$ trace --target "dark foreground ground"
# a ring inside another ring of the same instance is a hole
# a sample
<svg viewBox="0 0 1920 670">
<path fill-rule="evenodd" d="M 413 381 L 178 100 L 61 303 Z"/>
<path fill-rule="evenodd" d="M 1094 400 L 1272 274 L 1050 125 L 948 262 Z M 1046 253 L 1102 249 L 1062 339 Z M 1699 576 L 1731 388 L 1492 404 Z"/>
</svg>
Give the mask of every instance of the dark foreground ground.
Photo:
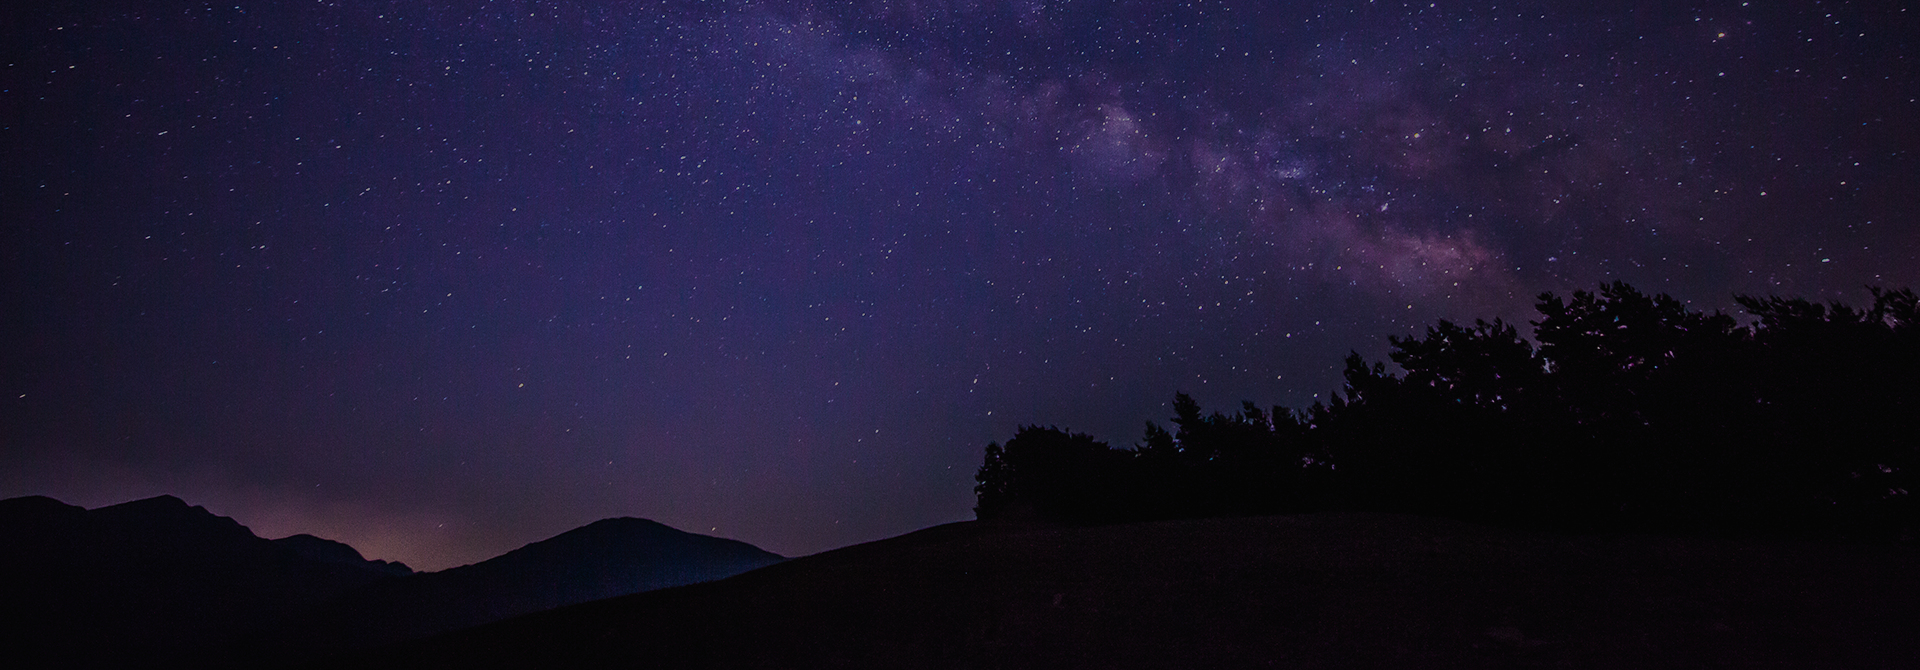
<svg viewBox="0 0 1920 670">
<path fill-rule="evenodd" d="M 1682 538 L 1583 536 L 1525 533 L 1421 517 L 1343 514 L 1190 521 L 1080 528 L 959 523 L 794 560 L 725 580 L 570 607 L 338 661 L 337 666 L 432 667 L 1025 668 L 1197 668 L 1220 667 L 1920 668 L 1920 552 L 1912 548 Z"/>
</svg>

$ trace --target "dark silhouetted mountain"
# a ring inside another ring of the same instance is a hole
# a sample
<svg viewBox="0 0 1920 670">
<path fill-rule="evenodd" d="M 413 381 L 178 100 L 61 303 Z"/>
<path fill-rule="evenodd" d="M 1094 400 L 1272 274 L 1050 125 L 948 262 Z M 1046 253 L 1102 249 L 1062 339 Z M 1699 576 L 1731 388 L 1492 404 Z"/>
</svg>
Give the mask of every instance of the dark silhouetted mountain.
<svg viewBox="0 0 1920 670">
<path fill-rule="evenodd" d="M 287 623 L 294 616 L 357 587 L 393 577 L 394 566 L 365 561 L 309 558 L 298 540 L 290 545 L 262 539 L 236 522 L 168 495 L 88 511 L 40 496 L 0 501 L 0 602 L 10 623 L 0 629 L 0 663 L 13 667 L 107 667 L 190 661 L 212 662 L 237 641 Z"/>
<path fill-rule="evenodd" d="M 328 605 L 312 623 L 298 632 L 313 638 L 293 643 L 322 650 L 359 647 L 454 630 L 572 604 L 719 579 L 780 562 L 784 558 L 742 542 L 683 532 L 655 522 L 630 517 L 599 521 L 477 564 L 374 584 Z"/>
<path fill-rule="evenodd" d="M 785 559 L 745 543 L 686 533 L 649 521 L 627 518 L 603 520 L 483 562 L 441 572 L 416 574 L 400 563 L 366 559 L 349 545 L 306 534 L 266 541 L 236 522 L 168 495 L 88 511 L 42 496 L 0 500 L 0 605 L 10 624 L 0 628 L 0 667 L 122 667 L 156 665 L 256 665 L 262 659 L 338 650 L 452 630 L 570 604 L 723 578 Z"/>
<path fill-rule="evenodd" d="M 298 555 L 314 561 L 360 567 L 397 576 L 413 574 L 413 570 L 401 562 L 365 559 L 356 549 L 344 543 L 307 534 L 298 534 L 272 541 Z"/>
<path fill-rule="evenodd" d="M 779 668 L 1222 668 L 1259 667 L 1424 668 L 1694 668 L 1699 667 L 1920 668 L 1920 553 L 1910 546 L 1827 544 L 1802 540 L 1548 533 L 1483 526 L 1447 519 L 1372 513 L 1343 513 L 1063 527 L 996 522 L 964 522 L 793 560 L 726 580 L 579 605 L 334 660 L 331 667 L 454 668 L 561 667 Z"/>
</svg>

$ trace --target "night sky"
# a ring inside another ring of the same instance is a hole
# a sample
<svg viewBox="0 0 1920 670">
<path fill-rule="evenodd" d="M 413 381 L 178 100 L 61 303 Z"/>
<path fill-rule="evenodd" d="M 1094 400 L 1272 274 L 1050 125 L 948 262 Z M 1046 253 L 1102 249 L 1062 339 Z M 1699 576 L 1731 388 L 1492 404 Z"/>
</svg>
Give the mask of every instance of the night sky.
<svg viewBox="0 0 1920 670">
<path fill-rule="evenodd" d="M 1378 360 L 1387 340 L 1441 319 L 1529 318 L 1534 296 L 1622 280 L 1716 310 L 1744 292 L 1869 302 L 1865 285 L 1920 287 L 1920 10 L 1905 2 L 1617 2 L 1570 10 L 1561 3 L 1250 2 L 251 2 L 61 2 L 12 6 L 0 21 L 0 339 L 0 497 L 41 494 L 89 507 L 172 493 L 273 537 L 308 531 L 429 570 L 475 561 L 607 516 L 638 516 L 796 556 L 971 517 L 973 474 L 985 445 L 1028 423 L 1056 424 L 1128 447 L 1181 390 L 1216 409 L 1251 401 L 1300 407 L 1338 387 L 1340 359 L 1351 349 Z"/>
</svg>

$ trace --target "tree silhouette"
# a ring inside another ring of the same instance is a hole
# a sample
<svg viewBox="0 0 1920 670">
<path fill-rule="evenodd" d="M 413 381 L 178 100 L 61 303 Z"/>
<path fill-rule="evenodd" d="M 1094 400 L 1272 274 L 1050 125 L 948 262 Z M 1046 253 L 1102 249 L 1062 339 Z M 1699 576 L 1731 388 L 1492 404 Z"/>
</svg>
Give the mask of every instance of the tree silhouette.
<svg viewBox="0 0 1920 670">
<path fill-rule="evenodd" d="M 990 447 L 990 457 L 977 474 L 976 492 L 982 492 L 976 512 L 982 518 L 991 518 L 1024 507 L 1046 519 L 1071 522 L 1098 521 L 1121 515 L 1115 509 L 1125 506 L 1125 471 L 1131 452 L 1117 451 L 1085 434 L 1066 432 L 1054 427 L 1025 426 L 1002 447 Z"/>
<path fill-rule="evenodd" d="M 1739 297 L 1739 304 L 1760 319 L 1752 331 L 1757 350 L 1756 402 L 1750 419 L 1757 430 L 1752 438 L 1769 455 L 1790 485 L 1783 490 L 1799 501 L 1824 510 L 1800 522 L 1911 529 L 1914 517 L 1914 467 L 1920 465 L 1920 397 L 1915 388 L 1920 372 L 1920 316 L 1912 290 L 1885 291 L 1875 288 L 1873 307 L 1860 311 L 1839 303 L 1824 305 L 1800 299 Z"/>
<path fill-rule="evenodd" d="M 1752 402 L 1741 394 L 1751 387 L 1747 335 L 1729 315 L 1696 313 L 1668 295 L 1648 296 L 1621 282 L 1602 285 L 1597 293 L 1576 291 L 1570 304 L 1551 294 L 1542 294 L 1536 307 L 1543 318 L 1535 322 L 1535 336 L 1553 382 L 1551 405 L 1567 412 L 1564 438 L 1588 451 L 1583 464 L 1597 491 L 1596 505 L 1607 508 L 1617 524 L 1676 528 L 1724 523 L 1742 505 L 1730 498 L 1741 475 L 1730 468 L 1741 458 L 1731 437 L 1741 424 L 1737 418 Z"/>
<path fill-rule="evenodd" d="M 1004 449 L 995 441 L 987 446 L 983 465 L 977 470 L 975 491 L 977 503 L 974 509 L 977 518 L 984 519 L 999 517 L 1005 513 L 1010 503 L 1013 472 L 1004 457 Z"/>
<path fill-rule="evenodd" d="M 978 477 L 979 517 L 991 518 L 1010 506 L 1029 505 L 1044 517 L 1081 523 L 1334 509 L 1417 512 L 1540 526 L 1700 532 L 1910 534 L 1920 514 L 1912 495 L 1920 456 L 1920 301 L 1911 290 L 1870 289 L 1875 301 L 1867 310 L 1795 299 L 1736 296 L 1737 303 L 1758 320 L 1745 328 L 1727 314 L 1695 312 L 1668 295 L 1648 295 L 1618 281 L 1565 299 L 1542 293 L 1531 341 L 1505 321 L 1440 322 L 1418 337 L 1390 337 L 1389 358 L 1399 371 L 1350 353 L 1341 390 L 1301 411 L 1243 403 L 1238 413 L 1206 412 L 1187 394 L 1175 394 L 1171 431 L 1150 421 L 1137 447 L 1118 451 L 1087 436 L 1029 425 L 1004 447 L 990 444 Z"/>
</svg>

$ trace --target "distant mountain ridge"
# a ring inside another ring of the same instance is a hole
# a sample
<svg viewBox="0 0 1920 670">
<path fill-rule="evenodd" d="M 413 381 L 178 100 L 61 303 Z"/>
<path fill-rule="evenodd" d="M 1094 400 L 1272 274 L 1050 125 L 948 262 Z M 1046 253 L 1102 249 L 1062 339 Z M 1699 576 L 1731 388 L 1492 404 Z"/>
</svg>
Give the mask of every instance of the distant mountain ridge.
<svg viewBox="0 0 1920 670">
<path fill-rule="evenodd" d="M 603 520 L 480 563 L 436 573 L 415 573 L 402 563 L 366 559 L 350 545 L 305 534 L 267 541 L 237 522 L 167 495 L 88 510 L 39 495 L 0 501 L 0 614 L 17 623 L 0 627 L 0 664 L 9 667 L 120 667 L 181 664 L 249 665 L 290 652 L 321 654 L 478 624 L 563 605 L 729 576 L 785 559 L 741 542 L 685 533 L 654 522 L 628 518 Z"/>
<path fill-rule="evenodd" d="M 688 533 L 645 519 L 617 518 L 598 521 L 480 563 L 368 585 L 328 605 L 299 629 L 321 638 L 311 644 L 323 649 L 356 648 L 445 632 L 567 605 L 719 579 L 780 562 L 786 559 L 743 542 Z"/>
<path fill-rule="evenodd" d="M 170 495 L 87 510 L 41 496 L 0 500 L 0 607 L 12 624 L 0 628 L 0 658 L 21 663 L 14 667 L 95 667 L 194 660 L 290 621 L 293 614 L 407 568 L 338 553 L 327 561 L 303 556 L 304 542 L 282 543 L 261 538 L 240 524 Z"/>
<path fill-rule="evenodd" d="M 301 556 L 319 562 L 357 566 L 398 576 L 414 574 L 413 570 L 401 562 L 370 559 L 364 558 L 356 549 L 344 543 L 307 534 L 297 534 L 272 541 Z"/>
</svg>

